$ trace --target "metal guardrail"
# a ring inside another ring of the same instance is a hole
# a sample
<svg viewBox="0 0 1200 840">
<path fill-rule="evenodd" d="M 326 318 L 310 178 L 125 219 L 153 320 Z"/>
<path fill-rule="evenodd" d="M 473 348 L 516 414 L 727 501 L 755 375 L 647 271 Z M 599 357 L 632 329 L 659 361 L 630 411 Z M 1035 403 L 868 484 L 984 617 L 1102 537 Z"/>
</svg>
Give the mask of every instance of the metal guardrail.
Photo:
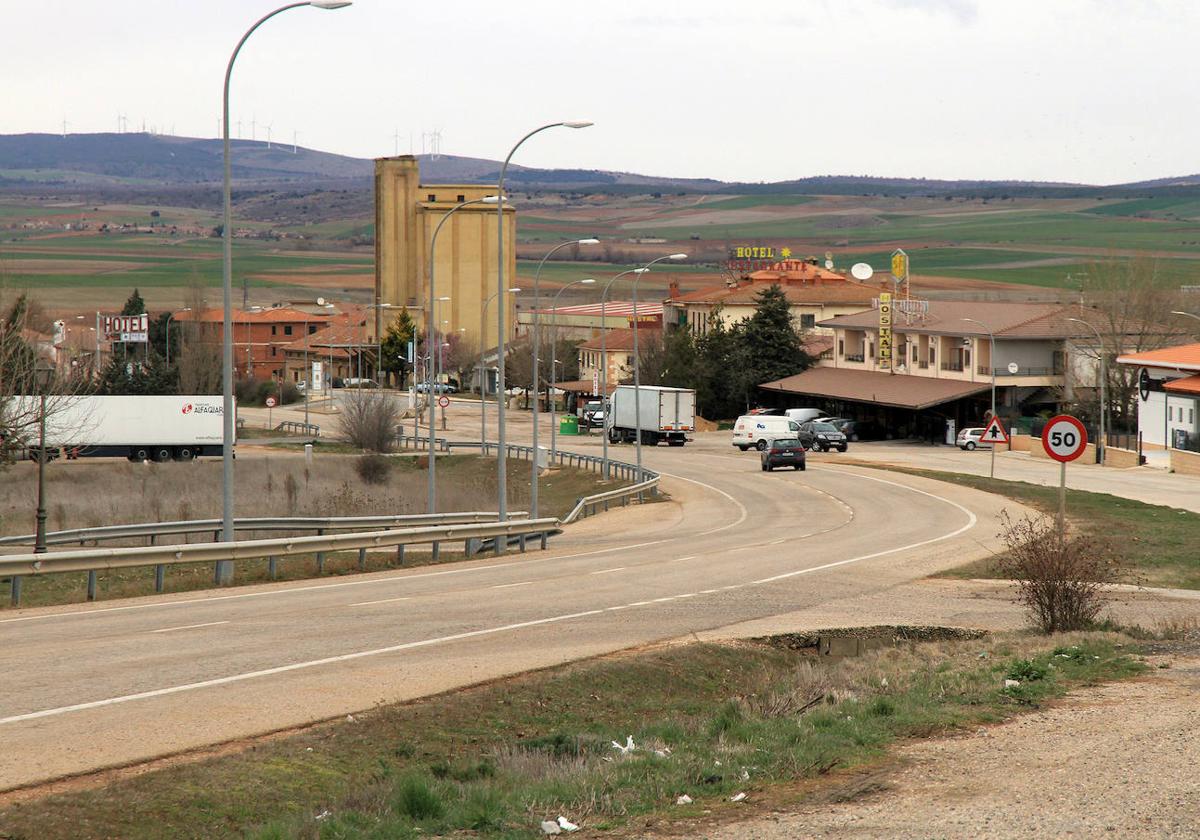
<svg viewBox="0 0 1200 840">
<path fill-rule="evenodd" d="M 234 531 L 309 530 L 324 531 L 395 527 L 411 527 L 442 524 L 468 524 L 495 521 L 496 512 L 459 512 L 442 514 L 382 515 L 344 517 L 241 517 L 234 520 Z M 222 523 L 220 519 L 204 519 L 155 523 L 143 523 L 54 531 L 46 535 L 46 545 L 58 545 L 146 537 L 151 538 L 151 545 L 160 536 L 213 532 L 215 542 L 219 539 Z M 20 535 L 0 538 L 0 546 L 34 544 L 35 535 Z M 528 516 L 527 511 L 512 512 L 517 517 Z"/>
<path fill-rule="evenodd" d="M 305 423 L 301 421 L 283 421 L 275 426 L 275 431 L 279 431 L 290 432 L 298 434 L 308 434 L 316 437 L 320 437 L 320 425 L 309 423 Z"/>
<path fill-rule="evenodd" d="M 96 571 L 152 566 L 161 569 L 167 565 L 267 558 L 274 576 L 276 561 L 281 557 L 316 553 L 320 563 L 326 552 L 358 549 L 360 569 L 365 568 L 366 551 L 374 549 L 420 544 L 432 544 L 435 554 L 441 542 L 463 541 L 469 554 L 474 552 L 479 540 L 520 538 L 524 549 L 524 537 L 539 535 L 544 548 L 546 535 L 559 531 L 559 521 L 555 518 L 544 518 L 361 532 L 333 535 L 290 537 L 232 542 L 78 550 L 44 554 L 28 554 L 0 557 L 0 576 L 12 576 L 12 605 L 19 605 L 22 576 L 85 571 L 89 573 L 89 595 L 94 597 L 94 576 Z"/>
<path fill-rule="evenodd" d="M 643 467 L 640 476 L 636 465 L 608 459 L 608 477 L 617 477 L 636 482 L 629 486 L 582 497 L 578 501 L 570 513 L 562 520 L 563 524 L 570 524 L 602 509 L 607 510 L 610 504 L 616 502 L 626 504 L 635 496 L 640 502 L 646 493 L 654 495 L 660 482 L 660 475 Z M 578 467 L 600 473 L 604 470 L 604 459 L 597 456 L 569 452 L 559 449 L 552 454 L 553 460 L 561 466 Z M 435 437 L 435 450 L 448 453 L 456 449 L 477 449 L 486 455 L 498 453 L 499 444 L 485 441 L 454 441 Z M 417 437 L 401 434 L 396 437 L 400 446 L 428 450 L 428 437 Z M 507 444 L 508 457 L 529 460 L 534 456 L 532 446 Z"/>
</svg>

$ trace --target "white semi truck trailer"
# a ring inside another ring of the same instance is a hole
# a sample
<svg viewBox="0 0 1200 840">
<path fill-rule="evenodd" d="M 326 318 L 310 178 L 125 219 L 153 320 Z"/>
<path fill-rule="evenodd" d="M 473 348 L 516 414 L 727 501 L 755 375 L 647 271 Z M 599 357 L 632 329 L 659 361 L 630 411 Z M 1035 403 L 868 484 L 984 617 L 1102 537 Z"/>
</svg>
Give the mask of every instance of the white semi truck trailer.
<svg viewBox="0 0 1200 840">
<path fill-rule="evenodd" d="M 188 461 L 197 457 L 222 455 L 223 438 L 223 406 L 221 396 L 81 396 L 52 398 L 46 420 L 46 449 L 49 457 L 124 457 L 132 461 Z M 30 458 L 36 460 L 39 446 L 39 427 L 35 424 L 24 429 L 24 444 Z M 32 408 L 37 397 L 22 397 Z M 32 416 L 27 406 L 24 415 Z"/>
<path fill-rule="evenodd" d="M 695 392 L 690 389 L 655 386 L 640 386 L 640 390 L 630 385 L 621 385 L 615 389 L 610 399 L 610 408 L 606 413 L 607 433 L 611 442 L 633 442 L 636 438 L 636 429 L 640 426 L 643 444 L 656 445 L 662 440 L 673 446 L 684 446 L 688 433 L 695 430 Z M 637 424 L 635 408 L 640 410 L 641 422 Z"/>
</svg>

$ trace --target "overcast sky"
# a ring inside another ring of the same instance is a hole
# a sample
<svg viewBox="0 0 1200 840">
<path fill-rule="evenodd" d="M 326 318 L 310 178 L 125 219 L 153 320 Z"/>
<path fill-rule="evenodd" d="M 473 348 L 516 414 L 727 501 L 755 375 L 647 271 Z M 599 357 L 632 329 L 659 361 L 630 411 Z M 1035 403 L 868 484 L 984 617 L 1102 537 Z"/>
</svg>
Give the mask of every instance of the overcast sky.
<svg viewBox="0 0 1200 840">
<path fill-rule="evenodd" d="M 1168 0 L 611 0 L 595 4 L 562 0 L 359 0 L 343 11 L 291 10 L 268 22 L 247 42 L 234 72 L 232 131 L 263 139 L 270 123 L 273 139 L 344 154 L 371 157 L 422 150 L 422 133 L 440 130 L 443 153 L 498 158 L 529 128 L 558 119 L 591 119 L 594 128 L 548 132 L 524 145 L 515 162 L 531 166 L 596 168 L 726 180 L 769 181 L 825 174 L 1047 180 L 1112 183 L 1199 172 L 1200 110 L 1196 103 L 1195 40 L 1200 29 L 1200 3 Z M 116 131 L 118 112 L 127 115 L 130 131 L 146 127 L 187 136 L 216 136 L 225 63 L 240 34 L 279 0 L 0 0 L 4 35 L 0 61 L 0 133 L 61 132 Z"/>
</svg>

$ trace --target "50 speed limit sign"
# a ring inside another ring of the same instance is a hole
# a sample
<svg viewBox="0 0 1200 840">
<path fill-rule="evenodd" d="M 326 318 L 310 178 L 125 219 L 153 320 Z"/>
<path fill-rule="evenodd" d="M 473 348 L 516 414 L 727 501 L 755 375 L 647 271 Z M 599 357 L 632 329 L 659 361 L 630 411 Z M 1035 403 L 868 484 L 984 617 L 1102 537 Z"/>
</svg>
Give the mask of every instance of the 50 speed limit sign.
<svg viewBox="0 0 1200 840">
<path fill-rule="evenodd" d="M 1084 453 L 1087 443 L 1087 434 L 1083 425 L 1077 418 L 1067 415 L 1060 415 L 1048 420 L 1042 432 L 1042 445 L 1047 455 L 1054 460 L 1064 463 L 1077 459 Z"/>
</svg>

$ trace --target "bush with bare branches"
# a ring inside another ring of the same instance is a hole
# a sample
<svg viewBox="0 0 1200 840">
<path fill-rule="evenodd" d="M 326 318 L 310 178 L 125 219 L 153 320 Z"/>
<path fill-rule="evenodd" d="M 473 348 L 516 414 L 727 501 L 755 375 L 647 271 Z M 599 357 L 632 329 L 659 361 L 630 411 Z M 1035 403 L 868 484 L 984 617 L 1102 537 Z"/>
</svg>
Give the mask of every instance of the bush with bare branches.
<svg viewBox="0 0 1200 840">
<path fill-rule="evenodd" d="M 393 448 L 402 413 L 399 402 L 392 396 L 376 390 L 348 390 L 343 392 L 343 413 L 340 419 L 341 431 L 348 441 L 361 449 L 377 452 L 390 452 Z"/>
<path fill-rule="evenodd" d="M 1087 534 L 1064 538 L 1059 534 L 1056 519 L 1043 514 L 1013 519 L 1005 510 L 1002 514 L 1000 537 L 1009 551 L 997 560 L 998 569 L 1003 575 L 1016 581 L 1018 588 L 1017 601 L 1027 608 L 1035 624 L 1045 633 L 1082 630 L 1093 626 L 1103 607 L 1103 587 L 1126 578 L 1125 567 L 1110 542 Z"/>
</svg>

